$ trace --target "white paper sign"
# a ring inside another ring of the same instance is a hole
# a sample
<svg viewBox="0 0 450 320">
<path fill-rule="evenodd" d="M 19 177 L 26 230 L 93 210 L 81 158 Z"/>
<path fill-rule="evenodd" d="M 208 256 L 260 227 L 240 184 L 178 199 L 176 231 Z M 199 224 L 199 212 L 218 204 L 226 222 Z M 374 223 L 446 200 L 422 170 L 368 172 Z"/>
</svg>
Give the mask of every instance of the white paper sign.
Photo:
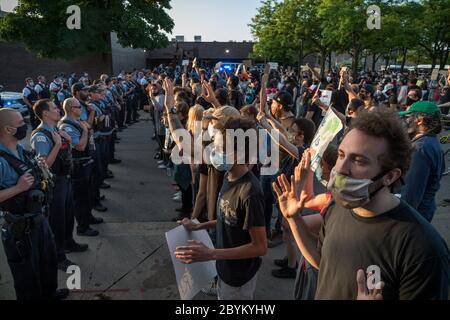
<svg viewBox="0 0 450 320">
<path fill-rule="evenodd" d="M 320 164 L 323 154 L 327 148 L 330 143 L 335 137 L 342 129 L 343 125 L 340 119 L 336 115 L 331 108 L 329 108 L 319 127 L 315 136 L 311 144 L 311 149 L 314 150 L 314 155 L 311 161 L 311 168 L 314 172 Z"/>
<path fill-rule="evenodd" d="M 189 60 L 183 60 L 182 62 L 182 66 L 188 66 L 189 64 Z"/>
<path fill-rule="evenodd" d="M 179 226 L 165 233 L 170 254 L 174 268 L 181 300 L 190 300 L 203 288 L 209 286 L 211 281 L 217 274 L 215 263 L 215 261 L 200 262 L 191 264 L 183 264 L 176 258 L 174 254 L 176 247 L 188 245 L 188 240 L 196 240 L 200 241 L 210 248 L 214 248 L 212 242 L 207 232 L 204 230 L 190 232 L 186 230 L 184 226 Z M 198 223 L 197 219 L 192 222 Z"/>
<path fill-rule="evenodd" d="M 321 94 L 320 101 L 328 106 L 330 106 L 331 102 L 332 95 L 332 91 L 328 90 L 324 90 L 320 92 L 322 93 Z"/>
</svg>

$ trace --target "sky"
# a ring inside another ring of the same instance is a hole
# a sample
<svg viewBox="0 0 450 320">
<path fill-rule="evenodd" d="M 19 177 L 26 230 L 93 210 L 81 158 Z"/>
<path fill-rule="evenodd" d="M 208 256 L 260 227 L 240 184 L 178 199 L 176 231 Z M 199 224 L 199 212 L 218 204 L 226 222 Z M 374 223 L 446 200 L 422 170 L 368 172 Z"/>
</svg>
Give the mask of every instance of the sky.
<svg viewBox="0 0 450 320">
<path fill-rule="evenodd" d="M 250 41 L 252 38 L 248 25 L 260 5 L 261 0 L 171 0 L 172 9 L 168 12 L 175 24 L 171 38 L 177 35 L 185 35 L 185 41 L 194 41 L 194 35 L 202 35 L 202 41 L 241 41 L 245 40 Z M 17 0 L 0 0 L 1 10 L 10 11 L 17 5 Z"/>
</svg>

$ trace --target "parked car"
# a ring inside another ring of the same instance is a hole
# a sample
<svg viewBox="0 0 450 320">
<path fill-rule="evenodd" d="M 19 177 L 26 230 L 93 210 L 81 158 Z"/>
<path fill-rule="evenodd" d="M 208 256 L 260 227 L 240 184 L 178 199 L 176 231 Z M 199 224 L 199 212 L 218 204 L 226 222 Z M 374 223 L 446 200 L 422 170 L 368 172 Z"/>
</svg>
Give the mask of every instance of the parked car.
<svg viewBox="0 0 450 320">
<path fill-rule="evenodd" d="M 29 111 L 27 106 L 24 102 L 22 97 L 22 93 L 18 92 L 14 92 L 4 91 L 2 86 L 0 86 L 0 108 L 8 108 L 13 109 L 18 111 L 23 115 L 21 116 L 25 117 L 29 115 Z"/>
</svg>

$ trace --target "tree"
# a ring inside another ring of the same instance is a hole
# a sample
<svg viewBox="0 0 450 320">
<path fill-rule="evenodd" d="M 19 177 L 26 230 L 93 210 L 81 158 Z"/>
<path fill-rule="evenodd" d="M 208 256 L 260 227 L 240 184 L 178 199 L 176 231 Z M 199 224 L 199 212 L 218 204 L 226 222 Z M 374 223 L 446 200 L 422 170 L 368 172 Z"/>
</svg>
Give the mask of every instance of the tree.
<svg viewBox="0 0 450 320">
<path fill-rule="evenodd" d="M 165 11 L 170 8 L 170 0 L 129 0 L 125 1 L 103 0 L 22 0 L 14 12 L 8 14 L 0 20 L 0 38 L 7 41 L 15 41 L 24 43 L 28 50 L 35 52 L 41 57 L 71 59 L 91 52 L 110 53 L 110 36 L 111 32 L 117 33 L 119 43 L 124 47 L 142 48 L 150 50 L 166 46 L 169 42 L 164 32 L 170 33 L 174 25 L 173 21 Z M 81 10 L 81 30 L 71 30 L 67 28 L 66 22 L 69 16 L 66 12 L 67 6 L 78 5 Z"/>
<path fill-rule="evenodd" d="M 419 46 L 424 49 L 432 60 L 432 68 L 434 68 L 438 60 L 440 61 L 440 68 L 444 68 L 447 60 L 450 48 L 450 30 L 449 23 L 450 19 L 449 0 L 424 0 L 423 3 L 422 14 L 417 20 L 420 27 L 420 31 L 417 35 L 419 42 Z"/>
</svg>

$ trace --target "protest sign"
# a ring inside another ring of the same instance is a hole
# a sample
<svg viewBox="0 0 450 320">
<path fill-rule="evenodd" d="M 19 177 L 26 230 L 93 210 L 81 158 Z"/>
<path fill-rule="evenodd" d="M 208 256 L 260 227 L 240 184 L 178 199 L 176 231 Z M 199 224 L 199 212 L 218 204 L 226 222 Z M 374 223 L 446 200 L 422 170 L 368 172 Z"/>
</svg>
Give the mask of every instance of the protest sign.
<svg viewBox="0 0 450 320">
<path fill-rule="evenodd" d="M 189 60 L 183 60 L 182 62 L 182 66 L 188 66 L 189 64 Z"/>
<path fill-rule="evenodd" d="M 332 94 L 333 92 L 329 90 L 324 90 L 322 91 L 321 92 L 320 101 L 328 106 L 330 106 L 331 102 Z"/>
<path fill-rule="evenodd" d="M 323 154 L 328 146 L 342 129 L 343 125 L 341 121 L 334 112 L 331 107 L 329 108 L 317 131 L 317 132 L 311 144 L 311 148 L 314 152 L 313 151 L 314 155 L 311 161 L 311 168 L 314 172 L 320 164 Z"/>
<path fill-rule="evenodd" d="M 430 79 L 433 81 L 438 79 L 439 74 L 439 70 L 440 69 L 437 68 L 433 69 Z"/>
<path fill-rule="evenodd" d="M 212 242 L 207 232 L 203 230 L 191 232 L 186 230 L 185 226 L 179 226 L 165 233 L 170 254 L 174 268 L 181 300 L 191 300 L 203 287 L 207 287 L 212 279 L 217 275 L 215 264 L 215 261 L 200 262 L 191 264 L 183 264 L 175 256 L 176 247 L 188 245 L 188 240 L 198 240 L 210 248 L 214 248 Z M 198 220 L 193 220 L 194 223 L 198 223 Z"/>
<path fill-rule="evenodd" d="M 269 62 L 270 68 L 272 70 L 277 70 L 279 65 L 278 64 L 277 62 Z"/>
</svg>

